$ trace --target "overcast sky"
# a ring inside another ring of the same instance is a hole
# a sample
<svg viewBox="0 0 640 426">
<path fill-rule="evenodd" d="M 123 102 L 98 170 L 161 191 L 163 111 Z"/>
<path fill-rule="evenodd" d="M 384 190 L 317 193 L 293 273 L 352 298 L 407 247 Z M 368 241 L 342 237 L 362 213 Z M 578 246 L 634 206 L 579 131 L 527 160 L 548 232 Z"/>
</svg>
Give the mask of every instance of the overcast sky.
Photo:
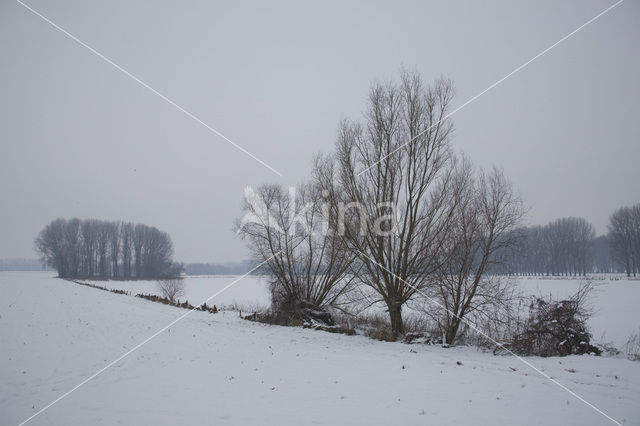
<svg viewBox="0 0 640 426">
<path fill-rule="evenodd" d="M 372 80 L 396 77 L 402 64 L 421 73 L 427 82 L 442 74 L 455 80 L 457 107 L 611 5 L 613 1 L 523 2 L 213 2 L 55 1 L 25 0 L 30 6 L 284 174 L 279 177 L 15 2 L 6 0 L 0 6 L 0 257 L 34 257 L 33 238 L 51 220 L 58 217 L 122 219 L 156 226 L 172 235 L 178 261 L 229 261 L 247 258 L 245 244 L 233 235 L 232 223 L 239 215 L 244 187 L 269 182 L 295 184 L 307 176 L 313 154 L 331 150 L 340 118 L 361 116 Z M 561 216 L 583 216 L 595 225 L 598 233 L 605 233 L 609 214 L 616 208 L 640 202 L 640 2 L 626 1 L 453 116 L 456 125 L 455 150 L 467 152 L 478 166 L 501 165 L 530 206 L 527 223 L 545 223 Z"/>
</svg>

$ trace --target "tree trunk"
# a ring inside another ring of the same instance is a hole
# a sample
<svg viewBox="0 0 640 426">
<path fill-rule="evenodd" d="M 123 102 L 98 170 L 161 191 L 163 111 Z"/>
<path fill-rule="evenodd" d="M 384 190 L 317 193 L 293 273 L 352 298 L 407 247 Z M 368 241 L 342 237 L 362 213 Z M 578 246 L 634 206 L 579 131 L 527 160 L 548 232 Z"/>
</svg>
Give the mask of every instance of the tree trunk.
<svg viewBox="0 0 640 426">
<path fill-rule="evenodd" d="M 388 307 L 389 311 L 392 332 L 395 339 L 404 334 L 404 325 L 402 317 L 402 305 L 399 303 L 395 303 Z"/>
<path fill-rule="evenodd" d="M 445 332 L 445 336 L 446 342 L 443 342 L 453 347 L 453 343 L 457 335 L 459 328 L 460 324 L 460 320 L 456 318 L 453 318 L 451 322 L 448 326 Z"/>
</svg>

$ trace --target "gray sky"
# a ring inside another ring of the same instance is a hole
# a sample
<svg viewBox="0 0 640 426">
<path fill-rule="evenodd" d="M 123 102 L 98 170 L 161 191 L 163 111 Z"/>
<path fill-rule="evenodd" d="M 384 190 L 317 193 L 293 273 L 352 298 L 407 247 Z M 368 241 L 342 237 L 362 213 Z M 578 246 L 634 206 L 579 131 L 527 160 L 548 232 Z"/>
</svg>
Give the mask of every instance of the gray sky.
<svg viewBox="0 0 640 426">
<path fill-rule="evenodd" d="M 13 1 L 5 0 L 0 5 L 0 257 L 34 257 L 32 238 L 55 217 L 122 219 L 154 225 L 171 234 L 180 261 L 226 261 L 247 258 L 245 244 L 232 234 L 232 222 L 239 214 L 244 186 L 272 182 L 295 184 L 307 176 L 313 154 L 331 150 L 340 118 L 361 116 L 372 80 L 396 77 L 401 64 L 419 71 L 428 82 L 442 73 L 454 80 L 457 95 L 454 104 L 458 106 L 611 5 L 613 1 L 523 2 L 213 2 L 55 1 L 25 0 L 42 14 L 182 106 L 284 174 L 280 178 Z M 640 202 L 640 24 L 640 3 L 628 0 L 455 115 L 455 149 L 466 151 L 479 166 L 501 165 L 530 205 L 528 223 L 543 223 L 561 216 L 583 216 L 595 225 L 599 234 L 605 232 L 609 214 L 616 208 Z"/>
</svg>

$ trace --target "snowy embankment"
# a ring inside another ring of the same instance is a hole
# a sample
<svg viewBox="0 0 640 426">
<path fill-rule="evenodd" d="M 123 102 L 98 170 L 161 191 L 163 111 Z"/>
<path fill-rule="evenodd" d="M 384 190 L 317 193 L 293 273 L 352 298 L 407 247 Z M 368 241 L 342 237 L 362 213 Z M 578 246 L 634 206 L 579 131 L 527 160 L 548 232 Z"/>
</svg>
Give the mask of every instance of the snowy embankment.
<svg viewBox="0 0 640 426">
<path fill-rule="evenodd" d="M 591 296 L 589 304 L 593 307 L 594 313 L 588 323 L 596 343 L 608 343 L 620 348 L 625 344 L 632 333 L 640 331 L 640 310 L 636 307 L 640 297 L 640 281 L 628 279 L 619 275 L 612 278 L 600 277 L 594 280 L 596 287 Z M 247 310 L 255 310 L 269 305 L 270 297 L 264 279 L 254 276 L 248 276 L 212 300 L 210 304 L 221 306 L 239 306 Z M 580 285 L 581 279 L 560 279 L 532 277 L 515 279 L 521 293 L 527 295 L 545 295 L 552 294 L 558 298 L 567 297 L 576 291 Z M 235 276 L 190 276 L 185 279 L 185 295 L 181 300 L 187 300 L 194 305 L 198 305 L 239 277 Z M 140 293 L 160 294 L 155 281 L 90 281 L 111 289 L 119 289 L 128 291 L 133 295 Z"/>
<path fill-rule="evenodd" d="M 305 424 L 564 424 L 609 424 L 605 417 L 513 357 L 497 357 L 468 348 L 444 348 L 379 342 L 356 336 L 337 335 L 305 329 L 270 326 L 240 320 L 235 312 L 213 314 L 196 311 L 27 423 L 35 425 L 142 424 L 164 425 L 203 424 L 245 425 L 250 424 L 296 425 Z M 0 424 L 16 425 L 186 312 L 182 309 L 81 286 L 42 274 L 0 274 L 0 309 Z M 640 424 L 640 363 L 614 358 L 573 356 L 564 358 L 526 358 L 530 362 L 623 424 Z"/>
<path fill-rule="evenodd" d="M 247 276 L 211 300 L 209 304 L 221 306 L 241 306 L 247 309 L 254 309 L 267 307 L 270 303 L 270 297 L 267 286 L 262 278 L 257 276 Z M 240 276 L 189 276 L 184 279 L 185 295 L 180 297 L 181 302 L 187 300 L 194 305 L 198 305 L 221 290 L 230 283 L 240 278 Z M 161 295 L 156 282 L 151 280 L 129 281 L 107 281 L 81 280 L 81 281 L 99 285 L 111 289 L 124 290 L 135 296 L 139 293 Z"/>
</svg>

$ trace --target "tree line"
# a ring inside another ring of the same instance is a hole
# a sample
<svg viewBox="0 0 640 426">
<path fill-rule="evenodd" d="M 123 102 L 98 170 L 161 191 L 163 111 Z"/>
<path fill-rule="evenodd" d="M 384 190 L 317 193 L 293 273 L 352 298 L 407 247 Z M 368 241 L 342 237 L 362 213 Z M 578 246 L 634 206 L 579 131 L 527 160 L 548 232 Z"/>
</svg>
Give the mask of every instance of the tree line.
<svg viewBox="0 0 640 426">
<path fill-rule="evenodd" d="M 186 263 L 184 266 L 184 271 L 186 275 L 242 275 L 251 272 L 257 265 L 252 260 L 244 260 L 246 261 L 221 263 Z M 253 274 L 259 274 L 259 269 L 253 272 Z"/>
<path fill-rule="evenodd" d="M 593 271 L 594 263 L 593 243 L 595 238 L 595 228 L 589 222 L 582 218 L 569 217 L 555 220 L 544 226 L 534 226 L 522 228 L 517 231 L 523 234 L 523 240 L 517 251 L 514 252 L 508 266 L 510 273 L 521 275 L 547 275 L 558 276 L 562 275 L 571 276 L 584 275 Z"/>
<path fill-rule="evenodd" d="M 517 249 L 512 251 L 510 260 L 504 264 L 499 272 L 520 275 L 577 276 L 592 273 L 609 273 L 624 272 L 629 276 L 638 274 L 640 266 L 640 204 L 633 206 L 620 208 L 611 215 L 607 235 L 596 237 L 595 227 L 583 218 L 570 217 L 557 219 L 543 226 L 524 227 L 514 231 L 521 234 L 522 240 Z"/>
<path fill-rule="evenodd" d="M 41 261 L 43 260 L 37 259 L 13 258 L 9 258 L 5 259 L 0 259 L 0 271 L 44 271 L 49 270 L 48 266 Z"/>
<path fill-rule="evenodd" d="M 69 219 L 59 218 L 49 223 L 39 234 L 35 240 L 35 249 L 47 264 L 57 270 L 60 277 L 67 278 L 136 279 L 154 279 L 180 275 L 182 266 L 173 262 L 173 244 L 170 237 L 167 233 L 146 225 L 127 222 L 92 219 L 81 220 L 77 218 Z"/>
<path fill-rule="evenodd" d="M 628 275 L 636 276 L 640 271 L 640 203 L 635 205 L 621 208 L 615 211 L 610 218 L 610 223 L 608 228 L 611 251 L 613 259 L 622 266 Z"/>
</svg>

